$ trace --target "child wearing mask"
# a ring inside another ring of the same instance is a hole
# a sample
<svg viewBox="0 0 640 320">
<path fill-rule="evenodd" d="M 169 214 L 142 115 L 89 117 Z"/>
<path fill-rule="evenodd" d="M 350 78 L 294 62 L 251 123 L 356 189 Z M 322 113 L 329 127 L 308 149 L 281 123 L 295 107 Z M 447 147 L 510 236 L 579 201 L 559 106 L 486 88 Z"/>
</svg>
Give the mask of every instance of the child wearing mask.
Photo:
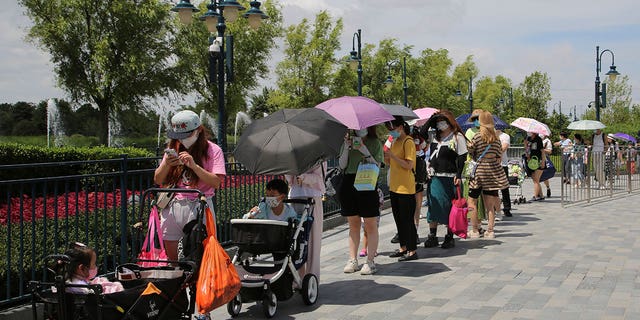
<svg viewBox="0 0 640 320">
<path fill-rule="evenodd" d="M 67 270 L 66 279 L 65 283 L 73 285 L 87 285 L 91 284 L 91 280 L 96 277 L 98 269 L 96 265 L 96 261 L 97 257 L 95 251 L 82 243 L 76 242 L 71 244 L 69 249 L 64 254 L 69 257 L 70 261 Z M 75 287 L 71 286 L 66 288 L 66 292 L 78 294 L 87 294 L 92 293 L 92 290 L 87 287 Z"/>
<path fill-rule="evenodd" d="M 275 179 L 268 182 L 265 188 L 265 198 L 258 205 L 253 207 L 243 217 L 243 219 L 265 219 L 283 221 L 288 221 L 289 217 L 296 220 L 298 216 L 294 209 L 288 204 L 284 203 L 283 201 L 288 193 L 288 185 L 283 179 Z"/>
</svg>

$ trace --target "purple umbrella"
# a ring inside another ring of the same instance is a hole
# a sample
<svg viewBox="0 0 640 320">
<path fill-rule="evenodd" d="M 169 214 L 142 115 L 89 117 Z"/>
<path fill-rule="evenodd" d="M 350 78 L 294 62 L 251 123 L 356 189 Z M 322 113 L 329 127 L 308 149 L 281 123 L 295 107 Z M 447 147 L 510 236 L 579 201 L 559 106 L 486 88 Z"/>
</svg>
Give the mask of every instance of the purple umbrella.
<svg viewBox="0 0 640 320">
<path fill-rule="evenodd" d="M 613 134 L 614 137 L 627 141 L 635 143 L 637 142 L 636 138 L 630 135 L 625 133 L 620 132 L 618 133 Z"/>
<path fill-rule="evenodd" d="M 335 118 L 350 129 L 359 130 L 388 121 L 394 120 L 393 115 L 386 110 L 377 102 L 369 98 L 358 96 L 343 96 L 343 97 L 331 99 L 323 102 L 315 107 L 325 111 Z"/>
</svg>

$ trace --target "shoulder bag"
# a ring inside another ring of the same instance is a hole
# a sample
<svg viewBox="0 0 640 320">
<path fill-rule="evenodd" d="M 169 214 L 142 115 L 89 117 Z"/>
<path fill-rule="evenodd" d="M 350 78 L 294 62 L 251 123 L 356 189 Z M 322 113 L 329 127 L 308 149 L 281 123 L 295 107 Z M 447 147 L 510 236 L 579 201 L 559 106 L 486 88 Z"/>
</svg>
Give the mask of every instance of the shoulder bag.
<svg viewBox="0 0 640 320">
<path fill-rule="evenodd" d="M 487 152 L 491 146 L 492 145 L 488 144 L 483 152 L 480 156 L 477 161 L 471 160 L 468 163 L 466 172 L 468 177 L 474 179 L 478 164 Z"/>
</svg>

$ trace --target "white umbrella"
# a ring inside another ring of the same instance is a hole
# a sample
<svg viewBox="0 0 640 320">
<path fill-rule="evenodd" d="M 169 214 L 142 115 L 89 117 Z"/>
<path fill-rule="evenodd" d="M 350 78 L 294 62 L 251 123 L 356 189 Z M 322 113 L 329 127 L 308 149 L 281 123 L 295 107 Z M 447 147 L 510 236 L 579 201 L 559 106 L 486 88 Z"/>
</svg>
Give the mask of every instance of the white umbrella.
<svg viewBox="0 0 640 320">
<path fill-rule="evenodd" d="M 603 129 L 606 127 L 602 122 L 593 120 L 578 120 L 580 121 L 575 121 L 570 123 L 567 128 L 567 129 L 574 130 L 590 130 Z"/>
</svg>

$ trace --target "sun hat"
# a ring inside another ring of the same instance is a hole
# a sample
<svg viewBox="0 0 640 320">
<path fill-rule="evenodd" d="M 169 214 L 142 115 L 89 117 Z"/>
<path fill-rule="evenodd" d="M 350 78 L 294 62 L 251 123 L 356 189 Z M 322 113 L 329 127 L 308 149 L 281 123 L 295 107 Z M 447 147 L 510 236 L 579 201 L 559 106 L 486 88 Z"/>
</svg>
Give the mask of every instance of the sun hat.
<svg viewBox="0 0 640 320">
<path fill-rule="evenodd" d="M 607 133 L 607 137 L 613 139 L 615 139 L 615 136 L 613 134 L 609 133 L 608 135 Z"/>
<path fill-rule="evenodd" d="M 198 128 L 201 124 L 200 118 L 195 112 L 188 110 L 184 110 L 175 114 L 171 119 L 171 127 L 167 131 L 167 136 L 171 139 L 184 139 L 190 136 L 194 130 Z"/>
</svg>

